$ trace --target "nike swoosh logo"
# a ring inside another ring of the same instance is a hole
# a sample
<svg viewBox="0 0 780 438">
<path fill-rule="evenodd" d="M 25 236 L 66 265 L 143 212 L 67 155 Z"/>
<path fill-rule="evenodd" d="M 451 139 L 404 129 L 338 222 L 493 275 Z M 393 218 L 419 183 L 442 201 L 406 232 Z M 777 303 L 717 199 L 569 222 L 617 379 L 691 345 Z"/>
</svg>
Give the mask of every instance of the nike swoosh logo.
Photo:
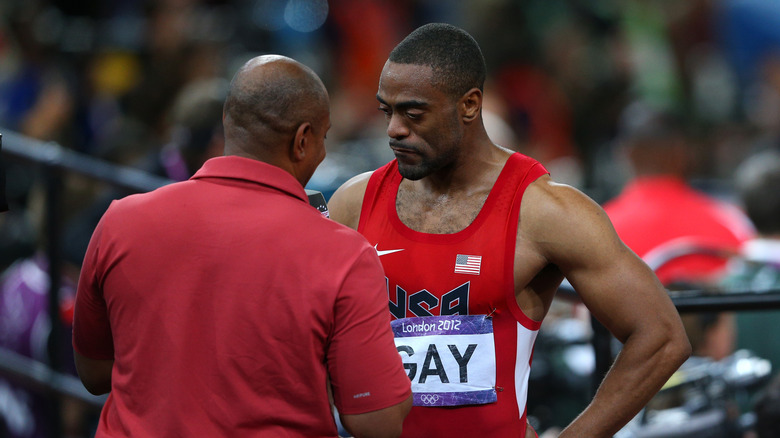
<svg viewBox="0 0 780 438">
<path fill-rule="evenodd" d="M 377 247 L 378 244 L 374 245 L 374 247 L 376 251 L 378 256 L 380 256 L 397 252 L 402 251 L 405 249 L 386 250 L 378 250 Z"/>
</svg>

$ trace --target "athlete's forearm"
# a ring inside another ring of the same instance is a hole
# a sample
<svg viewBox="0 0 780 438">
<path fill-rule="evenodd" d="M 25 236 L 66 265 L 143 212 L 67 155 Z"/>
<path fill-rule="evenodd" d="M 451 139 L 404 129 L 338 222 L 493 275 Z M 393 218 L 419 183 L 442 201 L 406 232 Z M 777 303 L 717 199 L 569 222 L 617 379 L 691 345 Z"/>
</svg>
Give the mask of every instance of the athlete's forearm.
<svg viewBox="0 0 780 438">
<path fill-rule="evenodd" d="M 690 355 L 690 345 L 685 336 L 678 333 L 670 333 L 663 339 L 643 339 L 637 336 L 628 339 L 621 352 L 600 386 L 591 404 L 561 433 L 560 437 L 611 437 L 636 415 L 660 389 L 669 378 Z"/>
</svg>

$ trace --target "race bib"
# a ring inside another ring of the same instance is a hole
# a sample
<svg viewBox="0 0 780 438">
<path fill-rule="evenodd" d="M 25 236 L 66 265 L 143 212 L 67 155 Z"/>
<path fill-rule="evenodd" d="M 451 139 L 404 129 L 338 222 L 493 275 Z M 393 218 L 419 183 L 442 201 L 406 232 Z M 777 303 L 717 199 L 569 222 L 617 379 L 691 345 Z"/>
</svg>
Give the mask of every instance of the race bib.
<svg viewBox="0 0 780 438">
<path fill-rule="evenodd" d="M 414 406 L 451 406 L 492 403 L 498 401 L 495 389 L 496 379 L 496 367 L 492 320 L 484 315 L 449 315 L 445 316 L 419 317 L 398 319 L 391 322 L 397 349 L 402 358 L 407 374 L 412 383 L 413 401 Z"/>
</svg>

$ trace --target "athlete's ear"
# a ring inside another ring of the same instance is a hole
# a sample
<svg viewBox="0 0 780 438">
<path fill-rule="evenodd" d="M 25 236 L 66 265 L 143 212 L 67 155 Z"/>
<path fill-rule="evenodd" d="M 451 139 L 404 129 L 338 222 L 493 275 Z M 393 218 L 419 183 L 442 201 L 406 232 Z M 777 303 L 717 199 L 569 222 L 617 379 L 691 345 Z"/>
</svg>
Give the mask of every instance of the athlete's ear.
<svg viewBox="0 0 780 438">
<path fill-rule="evenodd" d="M 482 91 L 478 88 L 472 88 L 461 97 L 460 104 L 459 106 L 462 113 L 462 118 L 465 123 L 471 123 L 479 116 L 481 109 L 483 96 Z"/>
</svg>

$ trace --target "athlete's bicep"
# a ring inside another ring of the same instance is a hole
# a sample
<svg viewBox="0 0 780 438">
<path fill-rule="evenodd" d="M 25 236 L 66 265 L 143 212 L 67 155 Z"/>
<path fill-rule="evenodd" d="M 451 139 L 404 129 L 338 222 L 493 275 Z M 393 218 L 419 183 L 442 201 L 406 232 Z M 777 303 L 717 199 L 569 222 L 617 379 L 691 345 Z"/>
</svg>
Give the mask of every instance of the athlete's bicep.
<svg viewBox="0 0 780 438">
<path fill-rule="evenodd" d="M 352 178 L 339 187 L 330 198 L 328 202 L 328 209 L 330 218 L 353 229 L 357 229 L 360 217 L 363 199 L 371 172 L 366 172 Z"/>
<path fill-rule="evenodd" d="M 543 207 L 527 211 L 527 233 L 532 233 L 539 247 L 547 259 L 561 270 L 593 315 L 598 319 L 621 341 L 641 327 L 656 323 L 675 324 L 676 312 L 665 290 L 649 267 L 620 240 L 607 216 L 598 204 L 574 188 L 551 183 L 534 193 L 538 196 L 534 205 Z"/>
</svg>

